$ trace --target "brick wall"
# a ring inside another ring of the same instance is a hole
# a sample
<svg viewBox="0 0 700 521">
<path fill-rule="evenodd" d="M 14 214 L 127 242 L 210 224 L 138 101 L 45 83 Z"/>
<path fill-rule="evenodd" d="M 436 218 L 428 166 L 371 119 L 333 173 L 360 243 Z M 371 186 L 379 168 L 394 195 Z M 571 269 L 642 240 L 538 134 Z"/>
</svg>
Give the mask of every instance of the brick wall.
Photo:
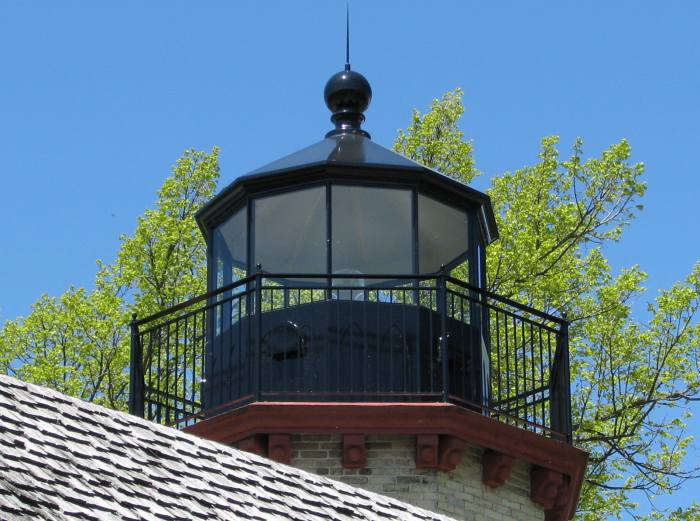
<svg viewBox="0 0 700 521">
<path fill-rule="evenodd" d="M 292 466 L 402 500 L 420 507 L 456 518 L 474 521 L 486 520 L 503 521 L 544 521 L 544 510 L 529 499 L 529 487 L 528 466 L 521 462 L 515 464 L 511 477 L 504 486 L 494 490 L 483 485 L 481 477 L 481 450 L 474 446 L 468 446 L 458 467 L 452 472 L 447 473 L 434 470 L 416 470 L 415 465 L 415 436 L 368 436 L 366 440 L 367 466 L 362 469 L 343 469 L 342 464 L 342 447 L 340 435 L 292 435 Z"/>
</svg>

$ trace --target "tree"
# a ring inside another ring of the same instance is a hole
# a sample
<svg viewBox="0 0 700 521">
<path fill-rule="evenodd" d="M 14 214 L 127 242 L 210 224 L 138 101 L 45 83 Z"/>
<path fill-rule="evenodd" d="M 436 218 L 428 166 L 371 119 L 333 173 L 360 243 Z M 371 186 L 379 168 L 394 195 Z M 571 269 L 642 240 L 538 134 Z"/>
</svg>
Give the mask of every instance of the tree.
<svg viewBox="0 0 700 521">
<path fill-rule="evenodd" d="M 635 490 L 652 495 L 671 492 L 695 474 L 681 469 L 690 440 L 684 431 L 689 402 L 698 399 L 700 380 L 697 311 L 700 304 L 700 262 L 683 281 L 659 293 L 644 320 L 632 314 L 630 301 L 643 295 L 644 272 L 636 265 L 614 274 L 604 254 L 606 246 L 621 239 L 623 231 L 642 208 L 640 201 L 645 191 L 642 163 L 632 163 L 630 145 L 623 140 L 594 157 L 584 159 L 583 142 L 577 139 L 568 158 L 561 158 L 556 137 L 543 138 L 538 163 L 493 178 L 490 192 L 501 236 L 488 250 L 488 282 L 490 290 L 552 313 L 565 313 L 573 321 L 570 331 L 576 444 L 592 454 L 580 504 L 580 520 L 597 521 L 634 509 Z M 125 407 L 128 364 L 128 320 L 132 310 L 144 316 L 203 292 L 205 285 L 205 248 L 192 216 L 212 196 L 218 176 L 217 149 L 208 154 L 187 150 L 159 192 L 156 208 L 145 213 L 132 236 L 122 238 L 122 248 L 113 264 L 100 264 L 94 291 L 71 288 L 59 298 L 41 296 L 28 317 L 7 322 L 0 331 L 0 366 L 7 373 L 119 409 Z M 395 150 L 468 184 L 479 173 L 474 164 L 471 145 L 457 126 L 464 111 L 460 89 L 433 101 L 429 113 L 414 112 L 408 128 L 398 132 Z M 698 506 L 666 513 L 656 512 L 648 519 L 698 520 Z"/>
<path fill-rule="evenodd" d="M 6 373 L 27 381 L 54 388 L 62 392 L 119 409 L 125 409 L 128 395 L 129 342 L 130 338 L 128 326 L 132 312 L 145 316 L 201 293 L 206 287 L 206 249 L 194 219 L 195 212 L 213 196 L 219 173 L 217 148 L 208 154 L 188 149 L 174 166 L 172 174 L 159 190 L 156 208 L 149 210 L 139 219 L 134 235 L 121 237 L 122 245 L 114 263 L 106 264 L 99 261 L 94 291 L 89 292 L 82 288 L 70 288 L 58 298 L 44 295 L 33 305 L 31 313 L 26 317 L 6 322 L 0 331 L 0 367 Z"/>
<path fill-rule="evenodd" d="M 644 194 L 643 163 L 630 163 L 631 149 L 625 140 L 611 146 L 598 157 L 583 159 L 583 141 L 577 140 L 568 159 L 560 158 L 556 137 L 543 138 L 538 164 L 493 178 L 489 194 L 493 201 L 501 238 L 489 247 L 487 257 L 488 285 L 492 291 L 552 313 L 566 313 L 572 324 L 570 331 L 575 443 L 591 454 L 579 508 L 580 518 L 589 521 L 607 519 L 626 511 L 636 518 L 633 491 L 641 491 L 650 496 L 675 491 L 685 480 L 695 476 L 695 469 L 683 470 L 682 463 L 691 439 L 684 431 L 689 402 L 700 399 L 700 326 L 696 318 L 700 299 L 700 262 L 684 280 L 659 293 L 643 321 L 632 314 L 630 302 L 644 294 L 642 285 L 646 275 L 636 264 L 614 275 L 604 254 L 606 244 L 620 240 L 623 230 L 643 207 L 638 203 Z M 424 115 L 414 111 L 410 126 L 399 134 L 394 149 L 426 165 L 467 183 L 479 174 L 472 161 L 471 146 L 457 126 L 463 111 L 460 89 L 433 101 L 430 112 Z M 697 519 L 698 506 L 667 513 L 671 519 Z"/>
</svg>

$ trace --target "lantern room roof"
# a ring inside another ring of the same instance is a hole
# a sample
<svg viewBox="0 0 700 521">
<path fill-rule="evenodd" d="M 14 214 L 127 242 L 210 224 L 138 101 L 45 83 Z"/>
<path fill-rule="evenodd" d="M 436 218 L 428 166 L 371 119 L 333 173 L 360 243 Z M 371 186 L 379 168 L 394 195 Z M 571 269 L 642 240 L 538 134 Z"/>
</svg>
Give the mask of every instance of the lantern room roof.
<svg viewBox="0 0 700 521">
<path fill-rule="evenodd" d="M 331 76 L 324 89 L 324 100 L 332 114 L 331 119 L 335 126 L 323 140 L 259 168 L 237 179 L 216 196 L 197 213 L 197 222 L 208 241 L 211 229 L 225 220 L 235 211 L 239 209 L 248 196 L 254 196 L 272 191 L 295 190 L 305 185 L 338 181 L 353 184 L 389 183 L 393 185 L 411 185 L 424 192 L 430 192 L 436 198 L 477 214 L 485 245 L 498 238 L 497 226 L 489 196 L 451 178 L 371 141 L 370 136 L 361 126 L 365 119 L 364 113 L 372 99 L 372 89 L 366 77 L 350 68 L 348 44 L 345 69 Z"/>
<path fill-rule="evenodd" d="M 486 244 L 490 243 L 498 237 L 496 221 L 489 196 L 462 183 L 371 141 L 368 137 L 359 133 L 340 133 L 328 137 L 312 145 L 263 166 L 237 179 L 225 188 L 198 212 L 197 220 L 203 232 L 217 224 L 239 205 L 240 199 L 251 193 L 262 192 L 272 189 L 276 190 L 329 180 L 368 182 L 383 182 L 417 184 L 430 190 L 439 198 L 447 197 L 455 203 L 474 208 L 477 212 Z"/>
<path fill-rule="evenodd" d="M 368 138 L 359 134 L 341 134 L 328 137 L 319 142 L 267 164 L 253 171 L 248 175 L 254 175 L 319 164 L 335 163 L 351 166 L 372 166 L 423 169 L 423 166 L 403 156 L 375 143 Z"/>
</svg>

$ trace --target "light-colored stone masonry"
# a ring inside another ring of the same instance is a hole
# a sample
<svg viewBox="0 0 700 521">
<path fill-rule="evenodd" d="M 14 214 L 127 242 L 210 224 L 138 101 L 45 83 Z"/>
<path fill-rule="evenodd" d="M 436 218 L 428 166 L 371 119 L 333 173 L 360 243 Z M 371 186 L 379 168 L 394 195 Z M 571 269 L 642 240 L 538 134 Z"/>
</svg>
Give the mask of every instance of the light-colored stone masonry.
<svg viewBox="0 0 700 521">
<path fill-rule="evenodd" d="M 482 450 L 474 446 L 468 446 L 458 467 L 453 472 L 443 472 L 435 470 L 416 470 L 415 465 L 415 436 L 389 435 L 368 436 L 366 440 L 367 466 L 362 469 L 343 469 L 342 464 L 342 441 L 340 435 L 319 435 L 306 434 L 291 436 L 291 465 L 299 468 L 407 502 L 423 508 L 459 519 L 474 521 L 486 520 L 501 521 L 543 521 L 545 516 L 543 508 L 529 500 L 529 467 L 521 462 L 516 463 L 509 480 L 499 489 L 491 489 L 482 483 L 481 455 Z"/>
</svg>

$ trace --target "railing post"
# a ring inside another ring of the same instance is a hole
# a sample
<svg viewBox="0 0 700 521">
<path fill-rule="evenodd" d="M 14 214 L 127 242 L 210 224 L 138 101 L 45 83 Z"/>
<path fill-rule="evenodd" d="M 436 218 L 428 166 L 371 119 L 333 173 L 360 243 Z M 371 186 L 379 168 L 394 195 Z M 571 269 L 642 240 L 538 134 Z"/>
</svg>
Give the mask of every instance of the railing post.
<svg viewBox="0 0 700 521">
<path fill-rule="evenodd" d="M 438 310 L 440 318 L 440 329 L 439 346 L 441 361 L 442 385 L 442 402 L 449 402 L 449 372 L 447 334 L 447 288 L 445 270 L 445 266 L 442 264 L 438 281 Z"/>
<path fill-rule="evenodd" d="M 572 426 L 570 380 L 569 341 L 569 324 L 565 312 L 563 315 L 564 321 L 560 326 L 557 345 L 557 352 L 555 357 L 554 366 L 556 373 L 552 379 L 553 386 L 550 390 L 551 396 L 550 400 L 552 428 L 556 431 L 565 434 L 567 443 L 572 444 Z"/>
<path fill-rule="evenodd" d="M 143 351 L 139 336 L 137 320 L 137 315 L 133 312 L 130 327 L 131 336 L 130 339 L 131 356 L 130 365 L 129 402 L 129 412 L 134 415 L 144 417 L 144 397 L 143 364 Z"/>
<path fill-rule="evenodd" d="M 262 384 L 261 380 L 262 374 L 262 283 L 263 277 L 261 264 L 257 264 L 257 270 L 255 278 L 255 303 L 256 337 L 256 350 L 254 372 L 255 385 L 254 390 L 255 401 L 261 401 L 261 396 Z"/>
<path fill-rule="evenodd" d="M 562 358 L 561 385 L 563 397 L 563 410 L 562 412 L 565 423 L 564 425 L 567 438 L 567 443 L 571 444 L 573 441 L 573 433 L 571 403 L 571 392 L 569 346 L 569 323 L 564 312 L 563 318 L 567 321 L 561 326 L 562 342 L 563 347 Z"/>
</svg>

